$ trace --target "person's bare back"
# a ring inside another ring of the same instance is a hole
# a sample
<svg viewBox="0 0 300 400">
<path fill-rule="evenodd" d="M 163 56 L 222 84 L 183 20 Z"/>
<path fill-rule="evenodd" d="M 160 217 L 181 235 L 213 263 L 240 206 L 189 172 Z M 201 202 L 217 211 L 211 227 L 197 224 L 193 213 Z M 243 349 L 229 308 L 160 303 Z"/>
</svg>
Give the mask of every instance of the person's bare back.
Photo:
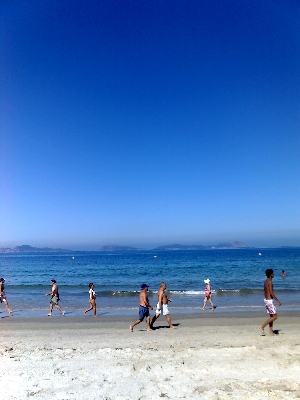
<svg viewBox="0 0 300 400">
<path fill-rule="evenodd" d="M 272 289 L 272 282 L 269 278 L 265 280 L 264 285 L 264 293 L 265 299 L 269 300 L 273 299 L 272 298 L 271 294 L 273 290 Z"/>
<path fill-rule="evenodd" d="M 280 303 L 278 299 L 277 298 L 274 293 L 272 279 L 274 275 L 265 280 L 264 285 L 264 295 L 266 300 L 270 300 L 274 299 L 279 303 Z"/>
</svg>

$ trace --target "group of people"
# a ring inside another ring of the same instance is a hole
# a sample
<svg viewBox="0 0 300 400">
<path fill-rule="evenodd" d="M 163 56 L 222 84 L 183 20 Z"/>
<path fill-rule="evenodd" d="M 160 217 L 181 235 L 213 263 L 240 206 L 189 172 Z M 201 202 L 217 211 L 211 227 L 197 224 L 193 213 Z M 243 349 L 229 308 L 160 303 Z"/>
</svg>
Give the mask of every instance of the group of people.
<svg viewBox="0 0 300 400">
<path fill-rule="evenodd" d="M 172 301 L 166 294 L 167 285 L 166 282 L 161 282 L 158 292 L 158 301 L 156 307 L 155 314 L 150 322 L 150 314 L 149 310 L 155 309 L 150 304 L 147 292 L 148 292 L 149 286 L 144 283 L 142 284 L 138 299 L 139 309 L 139 318 L 134 323 L 130 325 L 130 331 L 133 332 L 134 327 L 146 319 L 147 331 L 155 330 L 154 324 L 161 314 L 165 316 L 170 328 L 174 329 L 176 328 L 172 323 L 170 313 L 168 307 L 168 303 Z M 272 280 L 274 277 L 274 272 L 271 268 L 265 271 L 267 278 L 264 283 L 264 302 L 269 318 L 259 328 L 262 334 L 265 335 L 264 328 L 269 325 L 270 334 L 274 336 L 273 323 L 277 318 L 277 312 L 274 300 L 281 306 L 281 303 L 274 293 Z M 57 308 L 64 317 L 65 312 L 59 305 L 60 298 L 57 285 L 55 279 L 51 279 L 51 291 L 45 294 L 45 297 L 51 295 L 50 306 L 50 310 L 47 316 L 52 317 L 53 307 Z M 97 315 L 96 298 L 97 294 L 94 289 L 94 284 L 89 282 L 89 297 L 90 307 L 84 311 L 84 315 L 92 309 L 95 318 Z M 212 291 L 209 279 L 205 279 L 204 302 L 202 309 L 204 312 L 208 300 L 211 305 L 211 310 L 214 311 L 214 305 L 212 301 Z M 9 314 L 13 312 L 10 308 L 5 293 L 5 289 L 4 287 L 5 279 L 0 277 L 0 303 L 4 303 L 5 306 Z"/>
<path fill-rule="evenodd" d="M 158 300 L 156 308 L 155 314 L 150 323 L 150 314 L 149 309 L 151 310 L 155 309 L 150 305 L 147 293 L 149 286 L 145 283 L 141 285 L 141 289 L 138 300 L 139 304 L 139 319 L 134 322 L 130 327 L 130 331 L 133 332 L 133 328 L 140 323 L 146 318 L 147 331 L 155 330 L 154 329 L 153 325 L 162 313 L 165 316 L 170 328 L 175 329 L 176 327 L 172 324 L 171 319 L 170 313 L 168 307 L 168 303 L 172 301 L 167 295 L 165 291 L 166 291 L 167 286 L 165 282 L 161 282 L 158 292 Z"/>
<path fill-rule="evenodd" d="M 51 296 L 50 304 L 50 308 L 49 312 L 47 316 L 51 317 L 54 307 L 60 311 L 63 317 L 65 315 L 65 311 L 61 308 L 59 304 L 60 298 L 55 278 L 50 280 L 51 286 L 51 291 L 45 294 L 45 296 Z M 96 297 L 97 295 L 94 289 L 94 284 L 89 282 L 89 297 L 90 307 L 84 311 L 84 315 L 89 311 L 93 310 L 95 318 L 97 316 L 96 301 Z M 13 313 L 9 306 L 4 289 L 5 278 L 0 278 L 0 303 L 4 303 L 9 314 Z"/>
<path fill-rule="evenodd" d="M 172 301 L 167 295 L 165 291 L 167 287 L 166 282 L 161 282 L 158 292 L 158 301 L 156 308 L 155 314 L 150 323 L 150 314 L 149 310 L 155 309 L 150 305 L 147 293 L 149 286 L 145 283 L 141 285 L 141 290 L 139 296 L 139 319 L 137 320 L 129 327 L 131 332 L 133 332 L 133 328 L 140 323 L 146 318 L 147 331 L 154 330 L 154 324 L 161 314 L 165 316 L 170 328 L 175 328 L 171 321 L 171 319 L 168 307 L 168 303 Z M 275 335 L 273 328 L 273 323 L 277 318 L 277 312 L 274 300 L 281 306 L 281 303 L 274 293 L 272 280 L 274 277 L 274 273 L 273 269 L 267 269 L 265 272 L 267 278 L 264 283 L 264 303 L 269 317 L 259 328 L 263 336 L 265 333 L 264 329 L 268 324 L 270 335 Z M 211 310 L 214 311 L 214 306 L 212 300 L 212 291 L 209 279 L 205 279 L 204 282 L 206 286 L 204 290 L 204 303 L 202 309 L 204 312 L 207 301 L 209 301 L 211 305 Z"/>
<path fill-rule="evenodd" d="M 46 315 L 50 316 L 48 317 L 52 316 L 53 307 L 55 307 L 61 311 L 63 317 L 65 314 L 65 312 L 58 304 L 60 300 L 58 289 L 56 282 L 56 280 L 52 279 L 50 280 L 52 286 L 50 292 L 45 294 L 45 296 L 47 296 L 51 295 L 50 306 L 50 312 Z M 93 310 L 94 314 L 94 317 L 97 317 L 96 301 L 96 297 L 97 295 L 94 289 L 94 283 L 89 283 L 89 297 L 90 307 L 86 310 L 84 311 L 84 315 L 88 312 L 92 310 Z"/>
<path fill-rule="evenodd" d="M 166 282 L 161 282 L 158 292 L 158 301 L 156 307 L 155 314 L 150 323 L 150 314 L 149 310 L 155 309 L 150 305 L 147 293 L 149 286 L 145 283 L 141 285 L 141 289 L 138 300 L 139 302 L 139 319 L 134 322 L 130 327 L 130 331 L 133 332 L 133 328 L 140 323 L 146 318 L 147 331 L 155 330 L 154 324 L 161 314 L 165 316 L 170 328 L 175 329 L 175 327 L 172 323 L 170 313 L 168 307 L 168 303 L 172 301 L 165 292 L 167 288 Z M 212 291 L 209 279 L 205 279 L 204 282 L 206 286 L 204 290 L 205 297 L 204 298 L 204 303 L 202 308 L 203 312 L 205 310 L 206 302 L 209 301 L 211 305 L 213 312 L 214 310 L 214 306 L 212 300 Z"/>
</svg>

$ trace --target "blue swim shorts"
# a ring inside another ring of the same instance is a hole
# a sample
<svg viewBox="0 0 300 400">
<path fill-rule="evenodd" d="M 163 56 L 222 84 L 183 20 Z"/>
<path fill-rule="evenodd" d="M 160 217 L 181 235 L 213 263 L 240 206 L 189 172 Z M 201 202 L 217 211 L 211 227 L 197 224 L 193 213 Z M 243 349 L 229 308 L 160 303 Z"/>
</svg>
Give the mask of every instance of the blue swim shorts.
<svg viewBox="0 0 300 400">
<path fill-rule="evenodd" d="M 145 307 L 140 305 L 139 308 L 139 320 L 142 321 L 144 320 L 144 318 L 149 316 L 150 315 L 149 312 L 149 308 Z"/>
</svg>

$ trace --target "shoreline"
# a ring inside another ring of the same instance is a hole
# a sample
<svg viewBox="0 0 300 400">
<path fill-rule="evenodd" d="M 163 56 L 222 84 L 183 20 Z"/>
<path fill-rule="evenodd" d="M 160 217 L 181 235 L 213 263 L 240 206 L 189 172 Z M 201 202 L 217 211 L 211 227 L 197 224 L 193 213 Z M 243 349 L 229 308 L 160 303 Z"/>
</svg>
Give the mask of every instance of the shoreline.
<svg viewBox="0 0 300 400">
<path fill-rule="evenodd" d="M 98 324 L 100 329 L 111 325 L 121 328 L 122 323 L 126 324 L 138 319 L 138 313 L 118 315 L 119 314 L 99 314 L 95 319 L 91 313 L 87 315 L 66 315 L 63 317 L 57 312 L 51 317 L 43 316 L 45 317 L 17 317 L 9 316 L 3 317 L 1 321 L 2 329 L 6 327 L 20 327 L 19 329 L 27 325 L 32 325 L 41 326 L 51 324 L 55 319 L 55 326 L 60 326 L 76 324 L 82 324 L 84 329 L 86 323 L 93 321 L 93 324 Z M 268 318 L 268 313 L 261 311 L 242 312 L 238 311 L 231 312 L 229 311 L 220 313 L 216 312 L 207 311 L 202 312 L 186 313 L 170 312 L 172 320 L 177 320 L 179 325 L 196 326 L 198 322 L 201 327 L 201 320 L 205 320 L 205 325 L 213 325 L 220 324 L 220 326 L 228 326 L 228 320 L 238 326 L 240 321 L 247 320 L 248 324 L 259 319 L 263 321 Z M 275 322 L 276 326 L 282 320 L 288 323 L 288 320 L 299 322 L 300 314 L 300 310 L 278 311 L 278 318 Z M 160 316 L 158 322 L 165 321 L 165 317 Z"/>
<path fill-rule="evenodd" d="M 214 313 L 219 315 L 231 313 L 234 314 L 249 314 L 258 313 L 265 314 L 265 306 L 261 305 L 235 306 L 230 306 L 216 306 Z M 17 318 L 42 318 L 46 317 L 49 311 L 49 308 L 32 309 L 14 309 L 12 314 L 9 316 L 4 307 L 0 311 L 0 320 L 10 317 Z M 137 316 L 138 311 L 138 307 L 110 308 L 112 307 L 103 308 L 99 307 L 97 313 L 98 317 L 112 317 L 133 316 Z M 208 305 L 203 313 L 200 307 L 181 307 L 171 306 L 170 311 L 171 315 L 175 314 L 184 315 L 202 314 L 212 313 Z M 285 305 L 277 308 L 279 315 L 283 313 L 289 313 L 300 312 L 300 307 L 298 304 Z M 65 318 L 76 317 L 83 317 L 83 312 L 86 308 L 73 309 L 62 307 L 65 312 Z M 53 317 L 61 315 L 59 311 L 54 309 L 53 312 Z M 151 310 L 150 312 L 151 318 L 154 314 L 155 310 Z M 87 317 L 91 316 L 90 312 Z"/>
</svg>

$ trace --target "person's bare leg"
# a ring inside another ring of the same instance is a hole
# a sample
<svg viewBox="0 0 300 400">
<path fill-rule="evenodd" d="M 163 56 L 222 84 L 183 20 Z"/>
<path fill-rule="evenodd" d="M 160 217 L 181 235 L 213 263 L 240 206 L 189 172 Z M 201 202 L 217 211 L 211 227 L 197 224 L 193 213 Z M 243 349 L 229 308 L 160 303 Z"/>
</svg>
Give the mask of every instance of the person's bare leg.
<svg viewBox="0 0 300 400">
<path fill-rule="evenodd" d="M 61 311 L 63 317 L 65 315 L 65 311 L 63 311 L 61 307 L 57 304 L 57 305 L 54 306 Z"/>
<path fill-rule="evenodd" d="M 269 323 L 269 327 L 270 333 L 269 334 L 273 336 L 274 335 L 275 335 L 274 331 L 273 330 L 273 321 Z M 276 318 L 274 319 L 277 319 L 277 315 Z"/>
<path fill-rule="evenodd" d="M 150 324 L 150 328 L 153 329 L 154 329 L 153 326 L 154 322 L 158 319 L 160 314 L 155 314 L 153 318 L 152 319 L 151 323 Z"/>
<path fill-rule="evenodd" d="M 166 318 L 170 328 L 175 329 L 177 328 L 172 324 L 171 319 L 171 317 L 169 313 L 167 316 L 166 314 Z"/>
<path fill-rule="evenodd" d="M 264 330 L 260 325 L 258 328 L 261 332 L 264 337 L 265 335 L 265 334 Z"/>
<path fill-rule="evenodd" d="M 271 335 L 275 335 L 273 331 L 273 320 L 274 322 L 277 318 L 277 314 L 271 315 L 273 314 L 270 314 L 270 318 L 262 325 L 257 328 L 259 328 L 263 335 L 265 335 L 264 329 L 268 324 L 270 328 L 270 333 Z"/>
<path fill-rule="evenodd" d="M 93 308 L 94 310 L 94 317 L 98 317 L 97 316 L 96 303 L 95 303 Z"/>
<path fill-rule="evenodd" d="M 150 316 L 146 317 L 146 319 L 147 331 L 151 331 L 152 330 L 150 324 Z"/>
<path fill-rule="evenodd" d="M 203 312 L 205 309 L 206 304 L 207 300 L 206 296 L 204 299 L 204 303 L 202 309 Z"/>
<path fill-rule="evenodd" d="M 84 315 L 85 314 L 93 309 L 93 306 L 90 307 L 90 308 L 84 311 Z"/>
<path fill-rule="evenodd" d="M 141 320 L 139 320 L 135 321 L 131 326 L 130 324 L 130 331 L 133 332 L 133 330 L 134 326 L 135 326 L 140 323 L 141 323 Z"/>
<path fill-rule="evenodd" d="M 10 309 L 8 304 L 7 300 L 3 303 L 5 303 L 6 308 L 8 312 L 8 313 L 12 313 L 14 311 Z"/>
<path fill-rule="evenodd" d="M 52 316 L 53 306 L 52 302 L 51 304 L 50 302 L 50 309 L 49 314 L 46 315 L 48 316 Z"/>
<path fill-rule="evenodd" d="M 211 311 L 214 311 L 214 306 L 211 298 L 209 298 L 209 301 L 211 305 Z"/>
</svg>

